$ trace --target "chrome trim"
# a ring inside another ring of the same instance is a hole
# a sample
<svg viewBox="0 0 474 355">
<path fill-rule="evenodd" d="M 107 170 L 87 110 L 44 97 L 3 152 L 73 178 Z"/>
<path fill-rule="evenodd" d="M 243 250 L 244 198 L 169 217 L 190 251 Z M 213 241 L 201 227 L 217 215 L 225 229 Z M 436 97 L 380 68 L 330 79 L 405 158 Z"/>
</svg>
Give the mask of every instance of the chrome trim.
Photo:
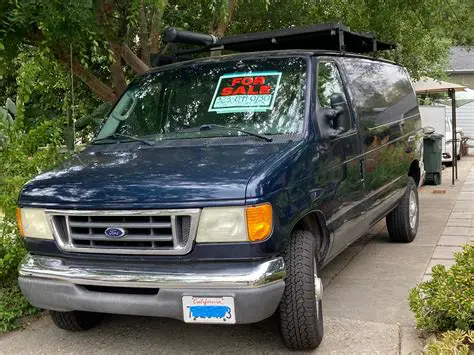
<svg viewBox="0 0 474 355">
<path fill-rule="evenodd" d="M 315 297 L 317 301 L 322 300 L 323 296 L 323 286 L 322 279 L 317 277 L 315 277 Z"/>
<path fill-rule="evenodd" d="M 409 196 L 409 223 L 412 230 L 415 229 L 416 224 L 418 217 L 418 207 L 416 201 L 415 193 L 414 190 L 411 190 Z"/>
<path fill-rule="evenodd" d="M 20 277 L 46 279 L 78 285 L 90 285 L 120 287 L 160 288 L 253 288 L 265 286 L 284 280 L 285 274 L 284 258 L 278 257 L 258 263 L 226 262 L 221 264 L 213 262 L 211 266 L 207 263 L 198 263 L 191 265 L 182 264 L 179 270 L 175 267 L 169 268 L 167 272 L 150 268 L 142 269 L 118 269 L 114 263 L 115 268 L 106 268 L 93 265 L 67 265 L 67 259 L 33 255 L 29 254 L 25 258 L 19 270 Z M 219 267 L 224 265 L 228 266 L 232 264 L 232 267 Z"/>
<path fill-rule="evenodd" d="M 48 209 L 44 211 L 53 234 L 54 238 L 60 249 L 69 252 L 96 253 L 109 254 L 132 255 L 184 255 L 190 252 L 196 237 L 201 209 L 174 209 L 152 210 L 64 210 Z M 175 216 L 189 216 L 191 219 L 189 237 L 185 246 L 166 249 L 153 249 L 153 250 L 126 248 L 108 248 L 104 247 L 90 248 L 86 248 L 75 246 L 72 241 L 69 223 L 69 219 L 65 218 L 67 226 L 67 243 L 62 239 L 53 218 L 55 216 L 85 216 L 91 216 L 171 216 L 172 222 L 173 238 L 174 244 L 176 247 Z"/>
</svg>

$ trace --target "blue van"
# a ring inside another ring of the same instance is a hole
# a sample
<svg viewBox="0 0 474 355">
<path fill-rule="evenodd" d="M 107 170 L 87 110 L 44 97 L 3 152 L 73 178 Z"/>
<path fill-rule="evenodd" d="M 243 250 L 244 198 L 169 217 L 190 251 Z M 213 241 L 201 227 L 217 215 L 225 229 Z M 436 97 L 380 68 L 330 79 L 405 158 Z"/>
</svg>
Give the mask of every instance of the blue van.
<svg viewBox="0 0 474 355">
<path fill-rule="evenodd" d="M 397 64 L 361 54 L 392 47 L 368 35 L 356 34 L 341 25 L 323 25 L 221 38 L 168 29 L 165 37 L 171 42 L 202 44 L 194 53 L 212 51 L 213 55 L 185 61 L 177 54 L 172 62 L 135 77 L 108 115 L 90 146 L 58 168 L 40 175 L 25 185 L 19 197 L 19 225 L 30 251 L 20 268 L 19 284 L 26 298 L 35 306 L 48 310 L 59 329 L 84 330 L 92 328 L 104 313 L 167 317 L 194 323 L 240 324 L 258 322 L 279 312 L 283 339 L 290 349 L 317 348 L 323 336 L 321 268 L 385 217 L 389 234 L 393 242 L 410 243 L 417 234 L 419 211 L 417 188 L 420 180 L 421 126 L 417 100 L 406 70 Z M 218 55 L 223 49 L 238 53 Z"/>
</svg>

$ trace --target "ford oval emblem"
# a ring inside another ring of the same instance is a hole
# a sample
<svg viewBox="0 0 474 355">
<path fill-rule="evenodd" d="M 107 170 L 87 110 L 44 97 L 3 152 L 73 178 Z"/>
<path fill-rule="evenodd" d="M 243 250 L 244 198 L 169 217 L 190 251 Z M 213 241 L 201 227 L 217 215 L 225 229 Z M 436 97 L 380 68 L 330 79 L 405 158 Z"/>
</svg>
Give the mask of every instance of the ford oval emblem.
<svg viewBox="0 0 474 355">
<path fill-rule="evenodd" d="M 126 233 L 125 229 L 121 228 L 114 227 L 110 227 L 106 229 L 104 233 L 108 238 L 121 238 L 125 236 L 126 234 Z"/>
</svg>

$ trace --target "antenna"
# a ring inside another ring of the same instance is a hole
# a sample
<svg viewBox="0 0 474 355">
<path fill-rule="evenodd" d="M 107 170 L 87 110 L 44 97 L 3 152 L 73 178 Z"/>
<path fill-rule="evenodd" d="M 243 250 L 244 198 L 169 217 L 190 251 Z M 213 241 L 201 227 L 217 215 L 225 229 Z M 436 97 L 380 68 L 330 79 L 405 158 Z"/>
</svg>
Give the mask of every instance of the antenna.
<svg viewBox="0 0 474 355">
<path fill-rule="evenodd" d="M 71 90 L 71 97 L 70 106 L 71 104 L 70 111 L 71 113 L 68 124 L 72 130 L 71 139 L 72 150 L 74 151 L 75 143 L 75 129 L 74 108 L 74 82 L 73 61 L 73 54 L 72 43 L 70 43 L 70 68 Z"/>
</svg>

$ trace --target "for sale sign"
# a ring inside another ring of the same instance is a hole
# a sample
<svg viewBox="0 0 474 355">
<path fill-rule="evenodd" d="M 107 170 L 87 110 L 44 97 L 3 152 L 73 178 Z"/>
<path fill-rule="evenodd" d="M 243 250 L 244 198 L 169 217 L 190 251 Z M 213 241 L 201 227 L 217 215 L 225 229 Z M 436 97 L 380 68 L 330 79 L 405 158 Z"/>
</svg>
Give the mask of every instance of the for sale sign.
<svg viewBox="0 0 474 355">
<path fill-rule="evenodd" d="M 238 73 L 222 75 L 219 79 L 209 110 L 218 113 L 255 112 L 262 112 L 273 108 L 280 83 L 281 76 L 282 72 L 256 72 L 252 73 Z"/>
</svg>

